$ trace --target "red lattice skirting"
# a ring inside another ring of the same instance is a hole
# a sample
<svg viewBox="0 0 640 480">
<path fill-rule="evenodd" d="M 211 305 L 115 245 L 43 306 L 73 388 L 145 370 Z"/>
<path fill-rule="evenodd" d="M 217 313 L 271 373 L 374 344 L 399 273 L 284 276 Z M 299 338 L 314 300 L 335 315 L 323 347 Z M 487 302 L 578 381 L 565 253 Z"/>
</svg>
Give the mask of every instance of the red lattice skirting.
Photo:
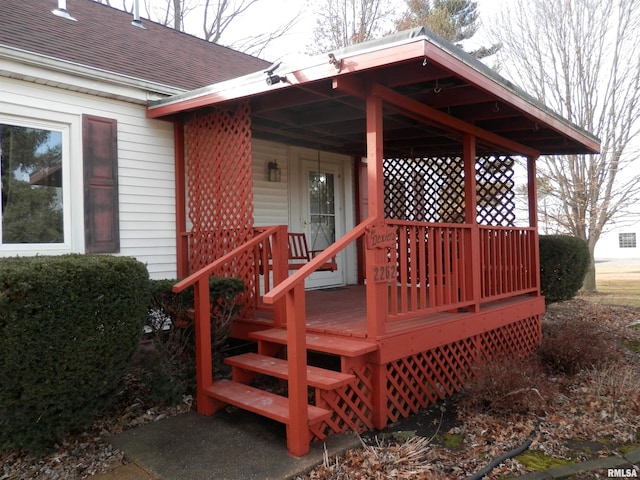
<svg viewBox="0 0 640 480">
<path fill-rule="evenodd" d="M 499 355 L 519 356 L 532 352 L 541 339 L 541 317 L 537 315 L 511 323 L 502 327 L 381 365 L 386 385 L 386 402 L 384 416 L 387 424 L 408 416 L 449 395 L 461 390 L 475 362 Z M 323 438 L 333 433 L 341 433 L 351 430 L 361 432 L 373 428 L 376 414 L 374 410 L 375 387 L 374 380 L 376 366 L 370 363 L 352 367 L 348 371 L 357 377 L 356 385 L 329 392 L 323 391 L 316 392 L 316 404 L 334 411 L 333 417 L 312 431 L 316 438 Z"/>
</svg>

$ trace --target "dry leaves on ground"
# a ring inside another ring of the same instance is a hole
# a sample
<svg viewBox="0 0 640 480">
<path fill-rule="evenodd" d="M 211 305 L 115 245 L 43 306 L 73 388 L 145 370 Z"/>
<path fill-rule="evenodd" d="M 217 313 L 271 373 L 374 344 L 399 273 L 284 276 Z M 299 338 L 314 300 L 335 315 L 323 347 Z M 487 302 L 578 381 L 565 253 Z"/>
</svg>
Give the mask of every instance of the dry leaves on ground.
<svg viewBox="0 0 640 480">
<path fill-rule="evenodd" d="M 367 479 L 432 480 L 466 478 L 481 469 L 494 458 L 521 445 L 534 433 L 535 438 L 530 448 L 555 458 L 581 460 L 600 455 L 609 455 L 616 446 L 640 442 L 640 331 L 628 325 L 640 319 L 640 309 L 597 305 L 579 299 L 550 306 L 543 321 L 552 322 L 583 318 L 612 332 L 619 343 L 627 346 L 617 363 L 600 370 L 583 371 L 569 381 L 558 379 L 562 393 L 551 399 L 542 414 L 503 415 L 487 413 L 459 412 L 455 426 L 439 432 L 462 437 L 462 448 L 448 448 L 428 437 L 416 437 L 400 442 L 376 440 L 339 458 L 328 458 L 304 478 L 310 480 L 328 480 Z M 114 405 L 86 431 L 69 436 L 49 455 L 33 458 L 14 452 L 0 454 L 0 480 L 79 480 L 107 471 L 126 462 L 122 454 L 108 443 L 107 437 L 123 430 L 188 411 L 191 407 L 190 397 L 179 407 L 168 408 L 143 402 L 135 377 L 130 377 L 124 390 Z M 516 459 L 504 461 L 486 478 L 499 479 L 507 475 L 516 476 L 530 471 Z"/>
<path fill-rule="evenodd" d="M 595 326 L 606 328 L 620 345 L 626 345 L 615 362 L 597 370 L 589 369 L 569 378 L 550 378 L 558 384 L 560 393 L 548 399 L 543 412 L 504 415 L 499 412 L 481 413 L 470 411 L 459 411 L 456 421 L 457 425 L 445 433 L 462 437 L 461 448 L 447 448 L 440 442 L 421 437 L 401 443 L 388 442 L 349 451 L 343 457 L 329 459 L 300 480 L 330 480 L 367 478 L 384 479 L 464 479 L 483 469 L 490 461 L 520 446 L 533 436 L 530 451 L 538 451 L 548 457 L 574 462 L 614 454 L 617 447 L 640 443 L 640 328 L 629 325 L 640 320 L 640 309 L 600 305 L 578 299 L 549 306 L 544 318 L 544 324 L 581 318 Z M 498 466 L 485 478 L 492 479 L 510 478 L 524 474 L 533 470 L 516 459 L 508 459 Z M 531 394 L 536 395 L 536 381 L 532 379 Z M 407 455 L 406 450 L 415 448 L 414 455 Z"/>
</svg>

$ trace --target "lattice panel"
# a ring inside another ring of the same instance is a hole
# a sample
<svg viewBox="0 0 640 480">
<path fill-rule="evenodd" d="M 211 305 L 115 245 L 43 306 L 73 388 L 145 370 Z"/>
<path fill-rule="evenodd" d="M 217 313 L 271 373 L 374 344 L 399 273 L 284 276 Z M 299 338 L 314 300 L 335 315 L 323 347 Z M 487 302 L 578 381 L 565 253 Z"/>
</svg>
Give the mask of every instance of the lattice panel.
<svg viewBox="0 0 640 480">
<path fill-rule="evenodd" d="M 541 338 L 541 320 L 540 316 L 532 316 L 485 333 L 479 337 L 479 345 L 483 358 L 488 359 L 499 355 L 516 356 L 525 355 L 533 351 L 539 343 Z"/>
<path fill-rule="evenodd" d="M 469 376 L 474 363 L 496 355 L 524 355 L 531 352 L 539 343 L 541 336 L 541 316 L 532 316 L 476 336 L 464 339 L 386 364 L 387 396 L 387 421 L 393 423 L 461 389 Z"/>
<path fill-rule="evenodd" d="M 457 157 L 439 157 L 437 158 L 411 159 L 386 159 L 383 164 L 385 183 L 385 217 L 391 219 L 428 222 L 464 223 L 464 197 L 463 164 L 461 159 Z"/>
<path fill-rule="evenodd" d="M 429 222 L 464 223 L 464 169 L 462 160 L 458 157 L 435 157 L 419 159 L 388 159 L 384 161 L 385 195 L 385 217 L 391 219 Z M 507 156 L 488 156 L 476 158 L 477 207 L 476 211 L 479 224 L 489 225 L 513 226 L 516 218 L 515 203 L 514 158 Z"/>
<path fill-rule="evenodd" d="M 394 422 L 413 413 L 461 389 L 476 355 L 476 345 L 473 339 L 467 338 L 429 351 L 407 357 L 387 364 L 386 378 L 387 382 L 387 413 L 388 421 Z"/>
<path fill-rule="evenodd" d="M 360 367 L 352 369 L 348 372 L 356 376 L 356 383 L 352 386 L 347 386 L 331 391 L 317 390 L 316 397 L 316 405 L 333 411 L 332 417 L 327 421 L 322 423 L 317 430 L 311 430 L 315 437 L 321 439 L 333 433 L 342 433 L 350 430 L 361 432 L 373 428 L 373 370 L 371 364 L 366 364 Z"/>
<path fill-rule="evenodd" d="M 477 157 L 476 166 L 477 198 L 477 207 L 476 211 L 479 224 L 490 225 L 513 226 L 516 218 L 515 210 L 514 171 L 514 159 L 507 156 L 493 157 L 495 156 Z"/>
<path fill-rule="evenodd" d="M 253 202 L 251 168 L 251 123 L 249 106 L 245 103 L 234 112 L 216 110 L 191 118 L 186 124 L 185 132 L 188 200 L 188 215 L 192 228 L 189 235 L 189 262 L 190 272 L 194 272 L 250 239 L 253 233 Z M 253 304 L 253 252 L 249 252 L 225 266 L 217 275 L 238 277 L 245 281 L 247 286 L 245 297 L 240 300 L 244 309 L 251 309 Z"/>
</svg>

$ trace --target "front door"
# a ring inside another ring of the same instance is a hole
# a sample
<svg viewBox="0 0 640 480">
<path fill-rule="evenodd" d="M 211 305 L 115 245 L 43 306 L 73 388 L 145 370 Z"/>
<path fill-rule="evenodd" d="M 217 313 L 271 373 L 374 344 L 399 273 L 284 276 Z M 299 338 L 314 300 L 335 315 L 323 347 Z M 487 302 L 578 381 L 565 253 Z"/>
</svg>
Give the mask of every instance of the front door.
<svg viewBox="0 0 640 480">
<path fill-rule="evenodd" d="M 342 164 L 338 162 L 320 162 L 308 159 L 301 159 L 300 166 L 300 214 L 298 219 L 300 230 L 306 234 L 309 250 L 323 250 L 333 243 L 344 234 L 344 186 Z M 340 252 L 336 259 L 338 267 L 337 271 L 319 271 L 308 277 L 305 283 L 305 288 L 323 288 L 345 284 L 345 277 L 344 252 Z M 292 221 L 293 228 L 296 222 Z"/>
</svg>

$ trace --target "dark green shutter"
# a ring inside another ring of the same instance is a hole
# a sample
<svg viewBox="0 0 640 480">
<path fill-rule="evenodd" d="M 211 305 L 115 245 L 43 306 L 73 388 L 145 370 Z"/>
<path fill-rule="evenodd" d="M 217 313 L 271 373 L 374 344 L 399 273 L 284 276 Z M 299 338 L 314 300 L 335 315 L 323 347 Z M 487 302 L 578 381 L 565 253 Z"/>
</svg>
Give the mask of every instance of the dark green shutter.
<svg viewBox="0 0 640 480">
<path fill-rule="evenodd" d="M 83 115 L 83 142 L 85 247 L 86 253 L 116 253 L 120 250 L 119 233 L 118 175 L 117 160 L 117 120 L 85 115 Z"/>
</svg>

